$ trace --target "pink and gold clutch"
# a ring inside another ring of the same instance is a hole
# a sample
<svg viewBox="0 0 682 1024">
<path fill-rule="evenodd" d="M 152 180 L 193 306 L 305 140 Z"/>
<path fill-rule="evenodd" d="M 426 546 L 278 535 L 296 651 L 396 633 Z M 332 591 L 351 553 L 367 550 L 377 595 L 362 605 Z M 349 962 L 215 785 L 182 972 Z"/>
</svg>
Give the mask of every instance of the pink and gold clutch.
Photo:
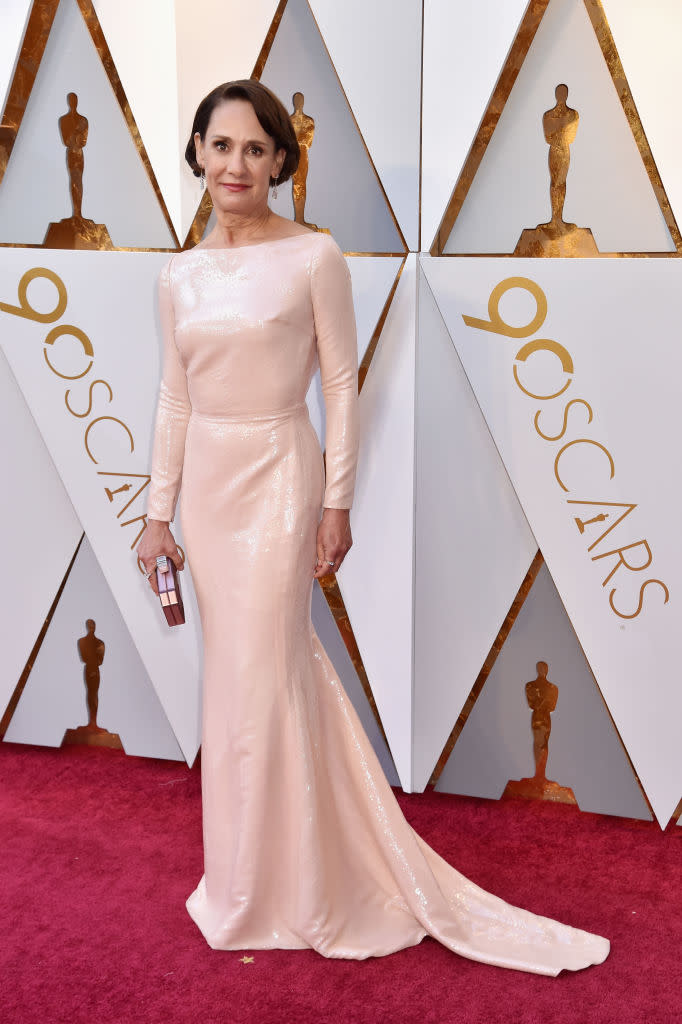
<svg viewBox="0 0 682 1024">
<path fill-rule="evenodd" d="M 185 623 L 185 615 L 180 586 L 179 575 L 172 560 L 164 556 L 158 556 L 157 561 L 156 575 L 161 605 L 170 627 Z"/>
</svg>

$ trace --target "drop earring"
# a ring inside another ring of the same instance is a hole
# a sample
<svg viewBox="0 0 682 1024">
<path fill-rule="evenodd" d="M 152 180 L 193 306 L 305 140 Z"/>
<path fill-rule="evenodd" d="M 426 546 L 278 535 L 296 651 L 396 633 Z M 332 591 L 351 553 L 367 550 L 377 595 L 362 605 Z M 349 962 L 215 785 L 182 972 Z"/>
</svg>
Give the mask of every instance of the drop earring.
<svg viewBox="0 0 682 1024">
<path fill-rule="evenodd" d="M 205 171 L 204 167 L 201 167 L 200 170 L 199 183 L 200 191 L 202 195 L 205 190 L 206 186 Z"/>
<path fill-rule="evenodd" d="M 277 200 L 278 190 L 279 174 L 273 183 L 272 190 L 272 196 L 273 200 Z"/>
</svg>

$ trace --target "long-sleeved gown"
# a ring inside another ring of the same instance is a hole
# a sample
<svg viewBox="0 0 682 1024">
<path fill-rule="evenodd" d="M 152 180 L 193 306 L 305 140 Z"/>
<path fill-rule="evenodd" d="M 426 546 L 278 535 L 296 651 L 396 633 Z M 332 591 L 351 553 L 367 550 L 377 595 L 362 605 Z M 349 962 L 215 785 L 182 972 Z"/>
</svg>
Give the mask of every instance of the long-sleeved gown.
<svg viewBox="0 0 682 1024">
<path fill-rule="evenodd" d="M 356 333 L 349 271 L 339 247 L 330 236 L 309 232 L 273 241 L 228 249 L 197 248 L 174 255 L 161 273 L 159 288 L 164 347 L 164 363 L 156 416 L 148 517 L 172 521 L 182 478 L 181 522 L 200 613 L 204 647 L 202 758 L 204 873 L 185 905 L 210 946 L 217 949 L 313 948 L 328 957 L 359 958 L 384 955 L 419 942 L 428 933 L 462 956 L 496 965 L 549 975 L 602 962 L 609 953 L 609 940 L 506 904 L 466 879 L 429 847 L 406 821 L 355 712 L 313 628 L 310 616 L 317 529 L 322 507 L 351 508 L 358 446 Z M 326 407 L 326 469 L 304 398 L 318 364 Z"/>
</svg>

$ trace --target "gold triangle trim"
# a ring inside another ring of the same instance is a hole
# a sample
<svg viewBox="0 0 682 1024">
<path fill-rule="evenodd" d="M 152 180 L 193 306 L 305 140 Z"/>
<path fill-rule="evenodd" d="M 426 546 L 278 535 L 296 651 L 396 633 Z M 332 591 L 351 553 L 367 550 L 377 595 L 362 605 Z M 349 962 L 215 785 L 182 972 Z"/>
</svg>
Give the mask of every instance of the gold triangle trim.
<svg viewBox="0 0 682 1024">
<path fill-rule="evenodd" d="M 42 626 L 26 663 L 0 722 L 0 740 L 3 740 L 15 712 L 44 639 L 48 630 L 62 594 L 71 572 L 85 535 L 84 532 L 80 538 Z"/>
<path fill-rule="evenodd" d="M 495 258 L 512 256 L 512 253 L 444 253 L 444 249 L 519 73 L 550 0 L 531 0 L 517 32 L 508 56 L 452 194 L 430 250 L 432 256 Z M 626 252 L 600 252 L 601 257 L 634 257 L 677 258 L 682 255 L 682 238 L 639 116 L 600 0 L 583 0 L 606 64 L 646 170 L 657 201 L 677 251 L 648 253 Z"/>
</svg>

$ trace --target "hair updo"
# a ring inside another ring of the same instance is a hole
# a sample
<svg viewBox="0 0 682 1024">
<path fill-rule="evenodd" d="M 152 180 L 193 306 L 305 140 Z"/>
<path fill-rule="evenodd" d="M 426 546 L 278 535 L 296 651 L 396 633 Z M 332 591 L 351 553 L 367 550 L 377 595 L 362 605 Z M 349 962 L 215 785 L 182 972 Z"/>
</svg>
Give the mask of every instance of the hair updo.
<svg viewBox="0 0 682 1024">
<path fill-rule="evenodd" d="M 298 167 L 300 152 L 294 129 L 287 110 L 275 94 L 256 79 L 244 79 L 221 84 L 212 90 L 200 103 L 194 117 L 190 138 L 185 151 L 185 158 L 196 177 L 200 176 L 202 169 L 198 166 L 194 136 L 196 132 L 204 142 L 211 115 L 220 102 L 233 99 L 245 100 L 251 103 L 259 123 L 268 136 L 274 138 L 275 150 L 284 149 L 286 155 L 277 181 L 280 184 L 288 180 Z M 270 177 L 270 184 L 274 184 L 274 180 Z"/>
</svg>

